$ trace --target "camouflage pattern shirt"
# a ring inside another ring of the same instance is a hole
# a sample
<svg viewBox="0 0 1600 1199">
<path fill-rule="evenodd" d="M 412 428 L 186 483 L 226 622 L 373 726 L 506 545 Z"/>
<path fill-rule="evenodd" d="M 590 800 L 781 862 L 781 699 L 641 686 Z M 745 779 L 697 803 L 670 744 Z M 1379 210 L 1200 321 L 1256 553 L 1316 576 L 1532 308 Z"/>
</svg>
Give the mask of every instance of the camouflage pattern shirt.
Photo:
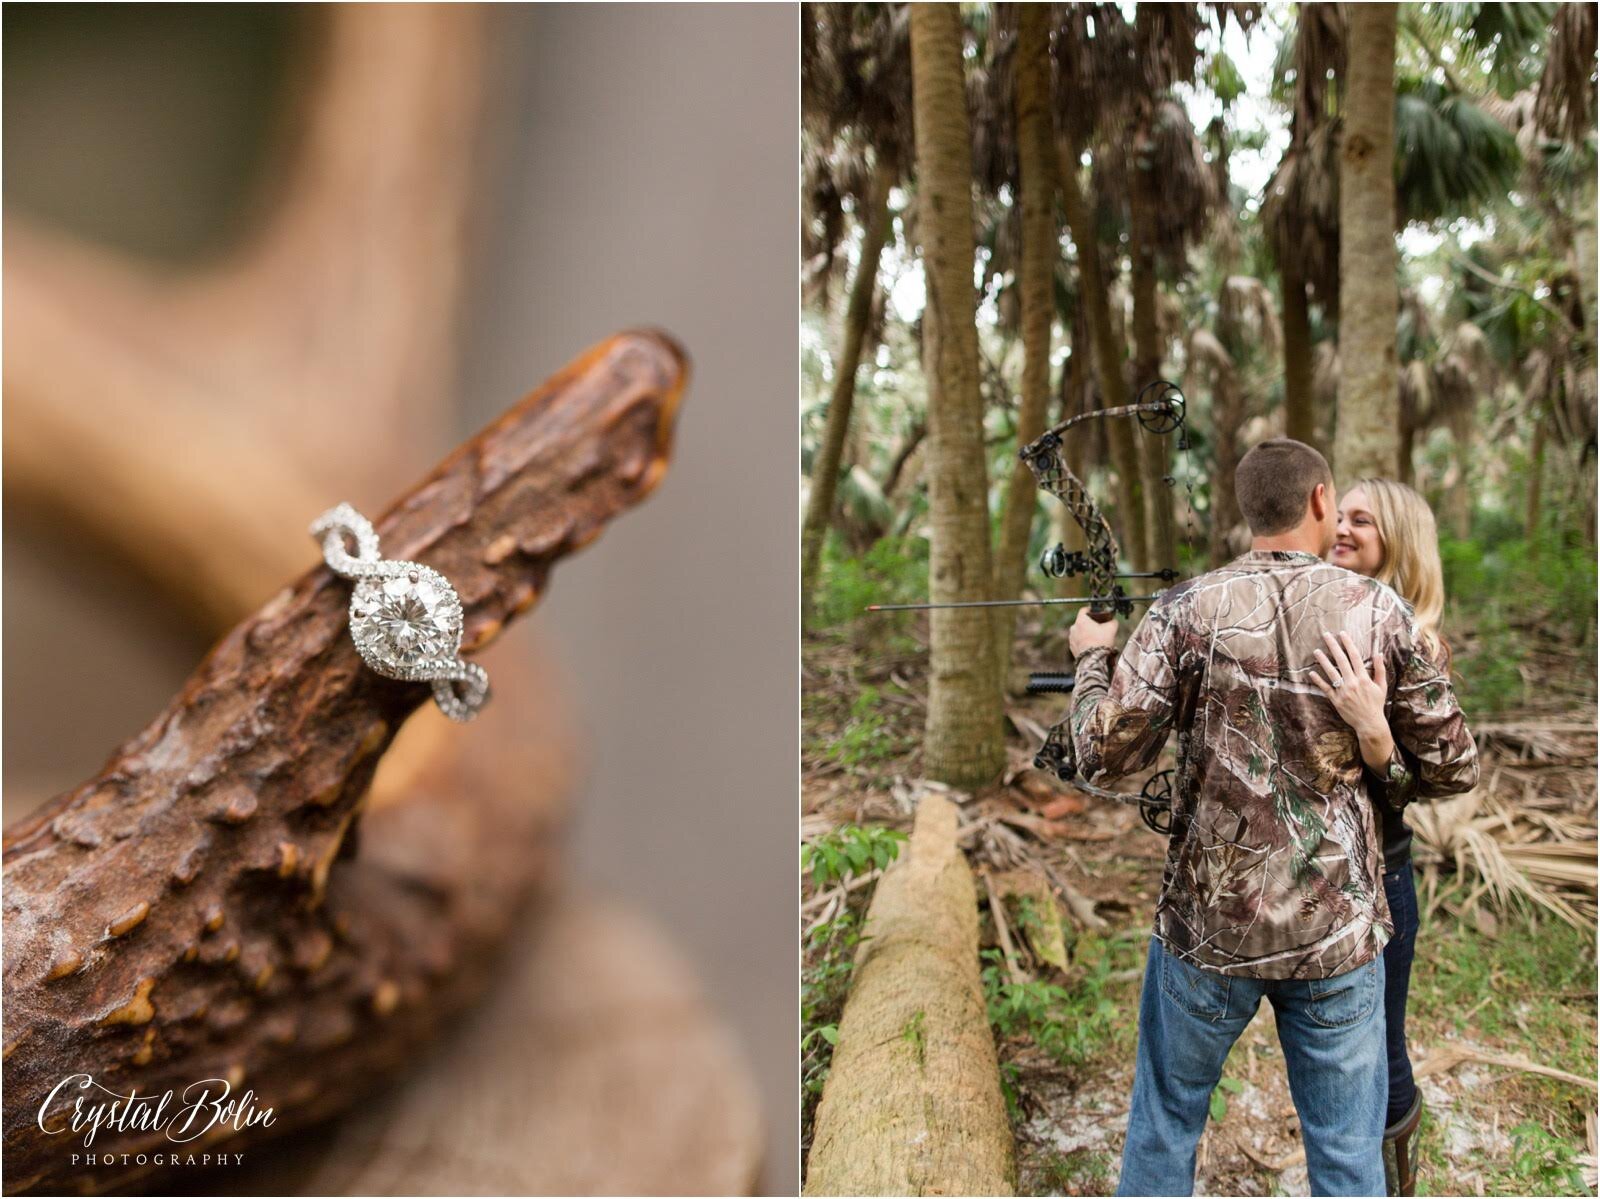
<svg viewBox="0 0 1600 1199">
<path fill-rule="evenodd" d="M 1297 551 L 1251 551 L 1217 570 L 1170 588 L 1153 606 L 1113 665 L 1112 650 L 1094 649 L 1080 657 L 1070 719 L 1080 770 L 1086 781 L 1099 785 L 1151 766 L 1171 731 L 1178 731 L 1180 760 L 1171 833 L 1154 931 L 1167 950 L 1196 966 L 1220 973 L 1266 979 L 1331 977 L 1365 965 L 1394 932 L 1381 881 L 1382 857 L 1356 734 L 1309 680 L 1326 632 L 1348 631 L 1369 667 L 1374 653 L 1384 654 L 1390 682 L 1389 719 L 1399 759 L 1415 774 L 1401 790 L 1412 800 L 1465 792 L 1478 782 L 1477 753 L 1447 676 L 1422 650 L 1411 610 L 1390 587 Z"/>
</svg>

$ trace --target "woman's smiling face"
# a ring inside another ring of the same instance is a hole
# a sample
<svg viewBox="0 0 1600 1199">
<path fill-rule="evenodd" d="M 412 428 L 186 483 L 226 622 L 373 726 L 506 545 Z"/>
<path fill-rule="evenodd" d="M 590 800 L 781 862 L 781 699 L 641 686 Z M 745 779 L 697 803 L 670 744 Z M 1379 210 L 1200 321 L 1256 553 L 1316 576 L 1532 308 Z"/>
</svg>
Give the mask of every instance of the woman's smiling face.
<svg viewBox="0 0 1600 1199">
<path fill-rule="evenodd" d="M 1357 486 L 1341 496 L 1337 517 L 1335 539 L 1329 558 L 1331 563 L 1363 575 L 1374 576 L 1383 562 L 1383 548 L 1376 521 L 1368 505 L 1368 500 L 1363 488 Z"/>
</svg>

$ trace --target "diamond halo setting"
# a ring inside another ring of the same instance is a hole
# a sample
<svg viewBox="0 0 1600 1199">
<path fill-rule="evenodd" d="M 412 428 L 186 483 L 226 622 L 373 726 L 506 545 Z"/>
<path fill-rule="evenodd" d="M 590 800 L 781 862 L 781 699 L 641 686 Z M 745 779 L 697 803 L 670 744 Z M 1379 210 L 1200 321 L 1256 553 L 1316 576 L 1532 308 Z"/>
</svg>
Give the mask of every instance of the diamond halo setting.
<svg viewBox="0 0 1600 1199">
<path fill-rule="evenodd" d="M 470 720 L 487 699 L 487 675 L 480 666 L 463 661 L 458 654 L 464 630 L 464 614 L 458 594 L 442 573 L 415 562 L 382 560 L 373 525 L 346 503 L 321 515 L 311 526 L 312 535 L 321 541 L 326 562 L 335 573 L 355 581 L 349 608 L 351 638 L 364 662 L 379 675 L 400 680 L 432 682 L 436 703 L 449 718 L 460 721 Z"/>
<path fill-rule="evenodd" d="M 409 563 L 411 568 L 404 574 L 389 578 L 369 578 L 356 582 L 350 606 L 351 634 L 359 652 L 372 668 L 389 677 L 408 679 L 427 678 L 429 669 L 456 657 L 463 632 L 463 615 L 459 599 L 447 580 L 432 569 Z"/>
</svg>

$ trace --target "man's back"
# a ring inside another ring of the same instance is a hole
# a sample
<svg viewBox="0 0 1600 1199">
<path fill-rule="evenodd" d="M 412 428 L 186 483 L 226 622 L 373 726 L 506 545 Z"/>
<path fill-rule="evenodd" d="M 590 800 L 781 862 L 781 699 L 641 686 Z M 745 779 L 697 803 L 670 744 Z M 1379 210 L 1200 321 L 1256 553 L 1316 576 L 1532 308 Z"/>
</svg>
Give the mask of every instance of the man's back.
<svg viewBox="0 0 1600 1199">
<path fill-rule="evenodd" d="M 1348 632 L 1365 660 L 1382 653 L 1392 681 L 1390 715 L 1397 743 L 1417 761 L 1424 795 L 1464 790 L 1476 781 L 1476 752 L 1446 678 L 1420 653 L 1411 612 L 1390 588 L 1299 551 L 1251 551 L 1225 566 L 1170 590 L 1134 633 L 1106 690 L 1091 655 L 1080 661 L 1073 730 L 1085 779 L 1099 783 L 1149 764 L 1172 728 L 1180 734 L 1181 777 L 1155 930 L 1169 951 L 1209 970 L 1266 979 L 1332 977 L 1371 961 L 1392 931 L 1380 883 L 1382 859 L 1355 734 L 1311 681 L 1325 633 Z"/>
</svg>

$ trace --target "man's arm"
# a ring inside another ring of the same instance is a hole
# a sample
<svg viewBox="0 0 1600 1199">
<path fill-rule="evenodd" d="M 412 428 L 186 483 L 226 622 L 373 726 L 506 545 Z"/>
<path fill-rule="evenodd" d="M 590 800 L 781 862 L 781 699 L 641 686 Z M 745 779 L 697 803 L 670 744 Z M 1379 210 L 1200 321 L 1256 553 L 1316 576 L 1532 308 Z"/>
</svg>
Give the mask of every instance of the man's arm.
<svg viewBox="0 0 1600 1199">
<path fill-rule="evenodd" d="M 1177 690 L 1176 653 L 1170 605 L 1158 604 L 1146 615 L 1112 668 L 1112 650 L 1100 645 L 1079 654 L 1075 667 L 1077 679 L 1071 711 L 1071 730 L 1083 780 L 1097 786 L 1147 767 L 1155 760 L 1171 728 Z"/>
</svg>

